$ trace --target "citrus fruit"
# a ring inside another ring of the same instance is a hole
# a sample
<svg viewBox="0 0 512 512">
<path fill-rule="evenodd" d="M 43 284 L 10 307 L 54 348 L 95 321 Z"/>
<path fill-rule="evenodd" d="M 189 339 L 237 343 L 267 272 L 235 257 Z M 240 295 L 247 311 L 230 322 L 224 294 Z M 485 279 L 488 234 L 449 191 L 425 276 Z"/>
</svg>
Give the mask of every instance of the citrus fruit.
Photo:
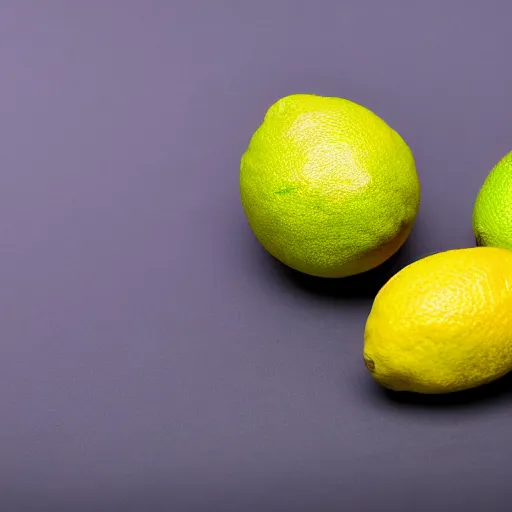
<svg viewBox="0 0 512 512">
<path fill-rule="evenodd" d="M 478 245 L 500 247 L 512 250 L 512 152 L 502 158 L 491 171 L 484 182 L 477 196 L 473 211 L 473 231 Z"/>
<path fill-rule="evenodd" d="M 447 393 L 475 387 L 499 378 L 512 369 L 512 251 L 490 247 L 475 247 L 463 249 L 455 249 L 425 257 L 405 267 L 391 278 L 381 289 L 377 295 L 366 323 L 364 338 L 364 361 L 369 371 L 380 384 L 392 390 L 426 393 Z"/>
<path fill-rule="evenodd" d="M 409 235 L 417 215 L 420 198 L 420 186 L 412 152 L 400 135 L 375 114 L 363 106 L 346 99 L 305 94 L 295 94 L 280 99 L 270 107 L 242 157 L 240 168 L 240 189 L 241 201 L 251 229 L 263 247 L 278 260 L 301 272 L 320 277 L 343 277 L 363 272 L 377 266 L 397 251 Z"/>
</svg>

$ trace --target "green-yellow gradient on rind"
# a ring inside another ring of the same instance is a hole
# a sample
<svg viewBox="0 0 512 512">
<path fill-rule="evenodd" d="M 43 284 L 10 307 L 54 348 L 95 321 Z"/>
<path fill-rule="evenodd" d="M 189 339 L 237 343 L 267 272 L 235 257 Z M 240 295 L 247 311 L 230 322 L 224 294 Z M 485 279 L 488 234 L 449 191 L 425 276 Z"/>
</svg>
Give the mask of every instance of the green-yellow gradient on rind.
<svg viewBox="0 0 512 512">
<path fill-rule="evenodd" d="M 266 250 L 286 265 L 304 273 L 321 277 L 343 277 L 366 271 L 379 265 L 396 252 L 408 237 L 417 215 L 420 199 L 420 186 L 412 153 L 400 135 L 367 108 L 345 99 L 304 94 L 297 94 L 282 98 L 270 107 L 262 123 L 254 134 L 241 160 L 240 173 L 240 191 L 242 204 L 252 231 Z"/>
<path fill-rule="evenodd" d="M 477 196 L 473 211 L 472 225 L 477 245 L 498 247 L 512 250 L 512 151 L 502 158 L 489 173 Z"/>
</svg>

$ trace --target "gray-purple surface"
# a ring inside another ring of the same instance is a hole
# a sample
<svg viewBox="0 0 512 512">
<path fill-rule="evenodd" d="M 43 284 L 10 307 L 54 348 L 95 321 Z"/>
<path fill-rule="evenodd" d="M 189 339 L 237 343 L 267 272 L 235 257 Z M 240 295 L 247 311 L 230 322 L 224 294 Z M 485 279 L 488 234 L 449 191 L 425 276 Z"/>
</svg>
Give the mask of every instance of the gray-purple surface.
<svg viewBox="0 0 512 512">
<path fill-rule="evenodd" d="M 8 512 L 47 511 L 166 511 L 365 512 L 371 510 L 510 511 L 512 388 L 509 378 L 477 391 L 436 399 L 401 399 L 380 389 L 366 372 L 361 355 L 364 324 L 377 289 L 400 267 L 428 253 L 474 244 L 470 221 L 475 196 L 489 170 L 512 146 L 511 2 L 473 0 L 220 1 L 152 0 L 26 1 L 3 0 L 0 5 L 0 408 L 0 510 Z M 263 251 L 248 228 L 238 196 L 239 159 L 270 103 L 295 91 L 340 96 L 368 106 L 401 133 L 414 152 L 422 185 L 422 204 L 414 231 L 401 253 L 377 271 L 342 281 L 321 281 L 288 271 Z"/>
</svg>

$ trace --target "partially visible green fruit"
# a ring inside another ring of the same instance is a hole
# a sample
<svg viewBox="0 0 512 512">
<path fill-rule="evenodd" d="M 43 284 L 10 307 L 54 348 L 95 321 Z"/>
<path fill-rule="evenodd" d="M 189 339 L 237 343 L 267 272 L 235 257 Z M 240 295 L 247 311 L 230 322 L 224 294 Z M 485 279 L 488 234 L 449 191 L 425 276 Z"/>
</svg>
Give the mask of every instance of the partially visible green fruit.
<svg viewBox="0 0 512 512">
<path fill-rule="evenodd" d="M 285 264 L 301 272 L 322 277 L 342 277 L 364 272 L 382 263 L 397 251 L 409 235 L 418 211 L 420 199 L 420 186 L 412 153 L 400 135 L 367 108 L 345 99 L 304 94 L 295 94 L 281 99 L 269 108 L 261 125 L 254 134 L 241 160 L 240 175 L 240 191 L 242 204 L 251 228 L 259 241 L 268 252 Z"/>
<path fill-rule="evenodd" d="M 489 174 L 479 192 L 475 202 L 472 221 L 474 235 L 478 246 L 490 246 L 504 248 L 512 250 L 512 151 L 498 162 Z"/>
</svg>

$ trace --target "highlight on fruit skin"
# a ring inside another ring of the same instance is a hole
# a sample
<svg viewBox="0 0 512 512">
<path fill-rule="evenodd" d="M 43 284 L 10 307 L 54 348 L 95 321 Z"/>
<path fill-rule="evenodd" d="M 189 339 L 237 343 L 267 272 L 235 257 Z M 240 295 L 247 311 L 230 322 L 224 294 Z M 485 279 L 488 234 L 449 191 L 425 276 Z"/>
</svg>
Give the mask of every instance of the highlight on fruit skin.
<svg viewBox="0 0 512 512">
<path fill-rule="evenodd" d="M 264 249 L 284 264 L 298 271 L 318 277 L 339 278 L 361 273 L 376 267 L 394 255 L 407 239 L 415 223 L 420 201 L 420 184 L 412 152 L 400 134 L 369 109 L 347 99 L 306 94 L 293 94 L 277 100 L 267 111 L 261 124 L 253 134 L 240 162 L 240 199 L 250 228 Z"/>
<path fill-rule="evenodd" d="M 512 152 L 509 152 L 495 165 L 487 176 L 477 195 L 474 205 L 472 219 L 472 226 L 477 246 L 487 246 L 504 248 L 512 250 Z"/>
<path fill-rule="evenodd" d="M 427 256 L 403 268 L 384 285 L 376 296 L 365 326 L 363 360 L 367 370 L 378 383 L 391 390 L 430 394 L 444 394 L 470 389 L 497 380 L 512 370 L 512 251 L 491 247 L 475 247 L 463 249 L 455 249 Z"/>
</svg>

